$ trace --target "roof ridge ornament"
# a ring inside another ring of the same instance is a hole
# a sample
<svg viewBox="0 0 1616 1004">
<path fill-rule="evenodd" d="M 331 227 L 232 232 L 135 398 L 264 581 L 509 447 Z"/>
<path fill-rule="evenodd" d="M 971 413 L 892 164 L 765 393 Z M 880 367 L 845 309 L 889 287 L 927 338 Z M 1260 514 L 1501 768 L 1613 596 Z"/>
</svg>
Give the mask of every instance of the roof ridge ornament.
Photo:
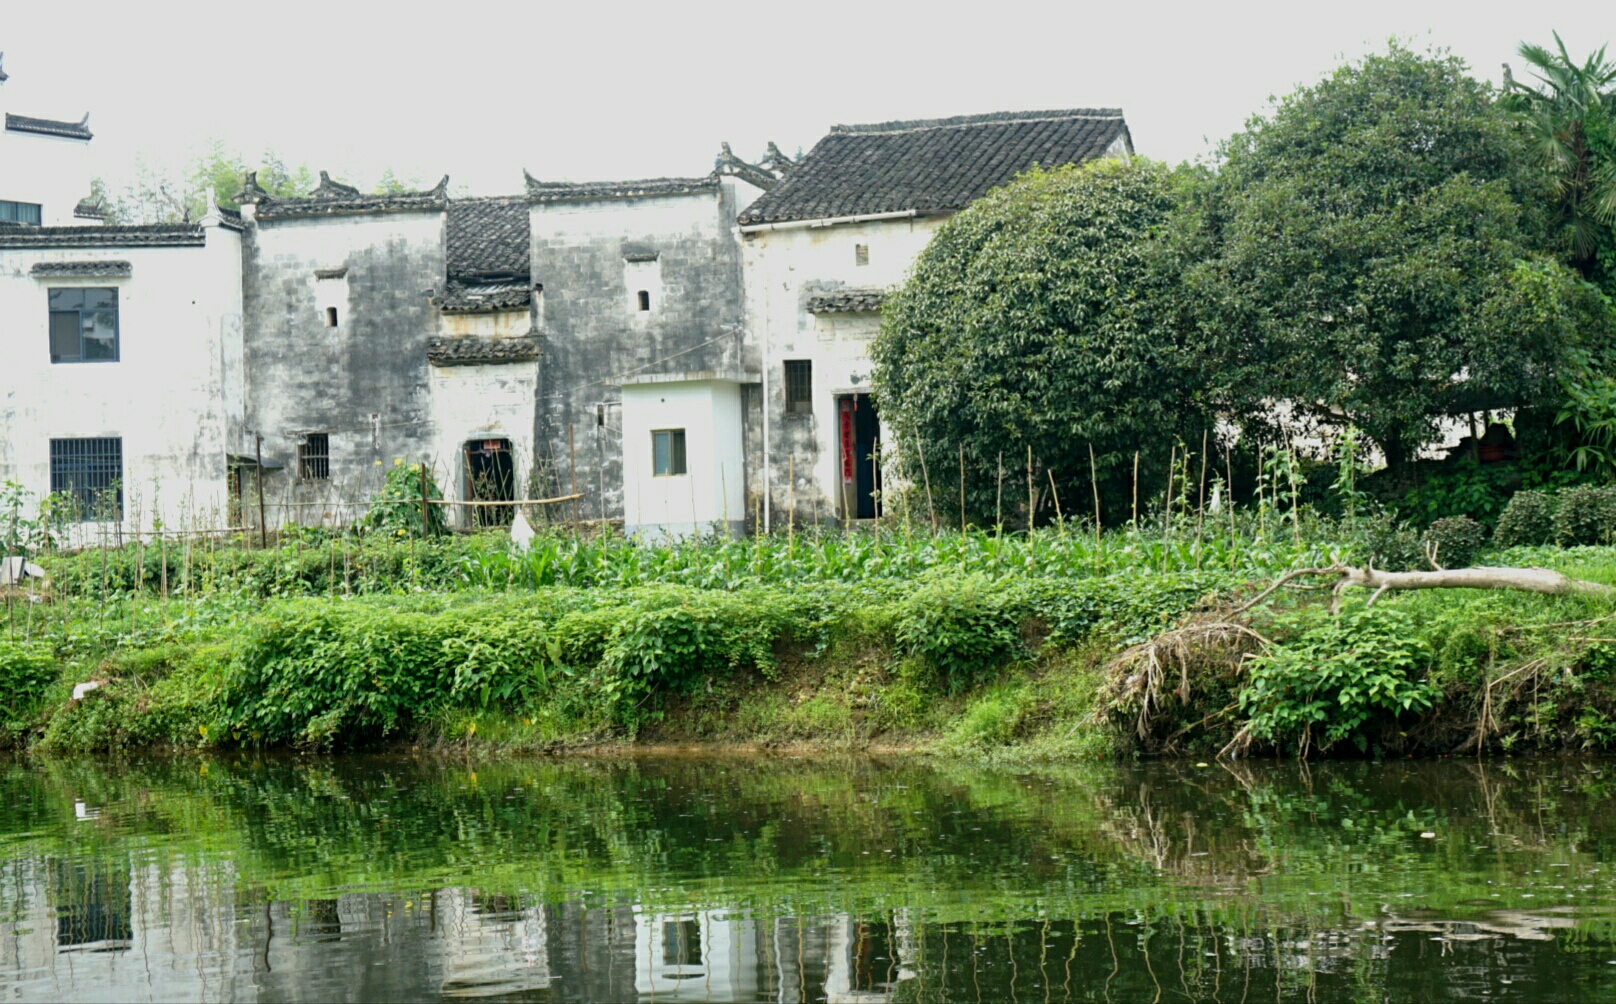
<svg viewBox="0 0 1616 1004">
<path fill-rule="evenodd" d="M 0 83 L 5 82 L 8 78 L 8 74 L 3 69 L 3 65 L 0 65 Z M 0 51 L 0 64 L 3 64 L 4 51 Z"/>
<path fill-rule="evenodd" d="M 239 205 L 255 204 L 270 201 L 271 197 L 267 191 L 260 187 L 256 179 L 257 170 L 246 171 L 242 189 L 234 195 L 233 200 Z"/>
<path fill-rule="evenodd" d="M 771 189 L 780 179 L 774 174 L 762 167 L 745 162 L 734 155 L 728 142 L 721 142 L 721 150 L 715 161 L 715 174 L 735 176 L 764 191 Z"/>
<path fill-rule="evenodd" d="M 319 171 L 320 183 L 310 194 L 308 198 L 319 199 L 342 199 L 359 197 L 361 194 L 358 188 L 335 181 L 330 176 L 327 171 Z"/>
<path fill-rule="evenodd" d="M 774 141 L 769 141 L 761 163 L 764 168 L 783 178 L 787 174 L 798 166 L 798 161 L 792 159 L 781 152 Z"/>
</svg>

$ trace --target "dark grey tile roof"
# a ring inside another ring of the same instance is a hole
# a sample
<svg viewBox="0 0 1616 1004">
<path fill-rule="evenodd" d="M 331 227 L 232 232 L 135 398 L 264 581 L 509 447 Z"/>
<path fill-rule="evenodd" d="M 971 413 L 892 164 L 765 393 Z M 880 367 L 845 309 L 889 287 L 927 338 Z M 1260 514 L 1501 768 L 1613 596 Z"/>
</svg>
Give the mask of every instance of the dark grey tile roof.
<svg viewBox="0 0 1616 1004">
<path fill-rule="evenodd" d="M 717 173 L 697 178 L 664 178 L 618 181 L 577 183 L 559 182 L 541 182 L 524 171 L 529 200 L 536 202 L 585 201 L 693 194 L 718 190 L 720 183 Z"/>
<path fill-rule="evenodd" d="M 810 294 L 807 301 L 808 313 L 872 312 L 880 310 L 886 295 L 884 290 L 876 289 L 850 288 Z"/>
<path fill-rule="evenodd" d="M 132 263 L 124 260 L 79 260 L 75 261 L 51 261 L 35 263 L 30 270 L 30 274 L 36 277 L 68 277 L 91 276 L 126 277 L 132 275 Z"/>
<path fill-rule="evenodd" d="M 365 194 L 350 186 L 333 181 L 322 170 L 321 185 L 307 197 L 291 199 L 258 195 L 256 216 L 259 220 L 284 218 L 393 212 L 442 210 L 448 205 L 447 188 L 449 178 L 445 176 L 432 190 L 383 194 Z M 262 193 L 250 177 L 251 187 Z"/>
<path fill-rule="evenodd" d="M 447 267 L 450 278 L 492 276 L 528 276 L 530 249 L 530 211 L 527 199 L 521 196 L 453 199 L 448 206 L 447 229 Z"/>
<path fill-rule="evenodd" d="M 88 127 L 88 113 L 77 123 L 5 113 L 5 128 L 9 131 L 33 133 L 85 140 L 94 138 Z"/>
<path fill-rule="evenodd" d="M 433 365 L 446 366 L 526 362 L 539 358 L 542 350 L 542 338 L 536 334 L 512 338 L 491 338 L 471 336 L 437 337 L 430 339 L 428 347 L 428 359 Z"/>
<path fill-rule="evenodd" d="M 131 246 L 203 246 L 206 242 L 205 229 L 195 224 L 158 224 L 137 226 L 71 226 L 0 228 L 0 248 L 32 248 Z"/>
<path fill-rule="evenodd" d="M 529 281 L 524 278 L 494 281 L 463 280 L 452 278 L 447 281 L 444 294 L 437 304 L 442 311 L 457 313 L 525 309 L 531 303 L 531 290 Z"/>
<path fill-rule="evenodd" d="M 1082 162 L 1100 156 L 1120 138 L 1131 145 L 1121 109 L 1079 109 L 1062 111 L 999 113 L 932 120 L 835 126 L 785 178 L 750 205 L 738 218 L 743 225 L 909 211 L 927 213 L 959 210 L 1035 164 L 1047 166 Z"/>
<path fill-rule="evenodd" d="M 104 219 L 106 215 L 106 209 L 103 199 L 87 196 L 79 201 L 75 207 L 74 214 L 75 218 L 90 219 Z"/>
</svg>

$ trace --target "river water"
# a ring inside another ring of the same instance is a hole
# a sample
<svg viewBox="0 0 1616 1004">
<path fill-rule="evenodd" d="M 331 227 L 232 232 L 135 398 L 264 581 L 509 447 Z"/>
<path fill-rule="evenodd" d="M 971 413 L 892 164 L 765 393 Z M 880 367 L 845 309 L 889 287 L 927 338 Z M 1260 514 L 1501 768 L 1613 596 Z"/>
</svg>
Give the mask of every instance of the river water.
<svg viewBox="0 0 1616 1004">
<path fill-rule="evenodd" d="M 544 1001 L 927 1001 L 1616 1000 L 1616 761 L 1574 759 L 1313 764 L 1288 763 L 1091 765 L 1002 771 L 924 761 L 771 757 L 682 757 L 462 762 L 435 758 L 282 758 L 0 762 L 0 991 L 6 1000 L 315 1001 L 486 997 Z"/>
</svg>

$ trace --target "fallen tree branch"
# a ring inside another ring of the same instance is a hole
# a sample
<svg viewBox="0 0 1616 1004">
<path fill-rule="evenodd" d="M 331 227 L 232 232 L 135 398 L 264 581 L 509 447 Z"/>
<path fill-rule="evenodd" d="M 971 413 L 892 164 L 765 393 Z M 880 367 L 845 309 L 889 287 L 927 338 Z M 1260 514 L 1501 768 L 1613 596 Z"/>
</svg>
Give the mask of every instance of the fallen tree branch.
<svg viewBox="0 0 1616 1004">
<path fill-rule="evenodd" d="M 1342 578 L 1336 584 L 1332 610 L 1338 611 L 1342 592 L 1353 587 L 1374 589 L 1370 605 L 1388 590 L 1409 590 L 1451 588 L 1524 591 L 1552 595 L 1599 595 L 1613 592 L 1612 586 L 1571 578 L 1551 569 L 1533 568 L 1478 567 L 1431 571 L 1388 572 L 1369 567 L 1341 569 Z"/>
</svg>

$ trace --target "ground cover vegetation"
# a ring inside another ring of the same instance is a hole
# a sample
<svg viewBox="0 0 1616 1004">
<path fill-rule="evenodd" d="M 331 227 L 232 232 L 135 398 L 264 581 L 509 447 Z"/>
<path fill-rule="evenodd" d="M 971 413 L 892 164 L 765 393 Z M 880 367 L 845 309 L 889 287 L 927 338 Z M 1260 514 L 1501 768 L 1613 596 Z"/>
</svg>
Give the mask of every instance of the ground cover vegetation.
<svg viewBox="0 0 1616 1004">
<path fill-rule="evenodd" d="M 1171 169 L 1139 160 L 1032 173 L 949 220 L 889 302 L 873 353 L 880 404 L 893 430 L 881 524 L 848 532 L 788 525 L 772 535 L 652 544 L 554 526 L 520 549 L 502 529 L 451 535 L 423 471 L 401 465 L 352 529 L 283 527 L 272 542 L 153 526 L 70 554 L 72 506 L 6 490 L 7 552 L 41 560 L 51 584 L 8 589 L 0 674 L 6 684 L 4 734 L 13 745 L 55 750 L 284 745 L 321 748 L 391 742 L 513 749 L 624 741 L 907 746 L 974 756 L 1071 756 L 1145 752 L 1379 755 L 1609 747 L 1616 742 L 1616 593 L 1616 385 L 1609 381 L 1616 325 L 1597 251 L 1608 232 L 1598 131 L 1612 102 L 1607 63 L 1523 49 L 1541 80 L 1493 92 L 1450 57 L 1393 47 L 1296 92 L 1226 143 L 1217 164 Z M 1384 574 L 1479 564 L 1548 572 L 1485 574 L 1487 589 L 1428 589 L 1438 581 Z M 1424 460 L 1444 423 L 1471 419 L 1469 442 Z M 1556 142 L 1580 158 L 1568 175 Z"/>
</svg>

